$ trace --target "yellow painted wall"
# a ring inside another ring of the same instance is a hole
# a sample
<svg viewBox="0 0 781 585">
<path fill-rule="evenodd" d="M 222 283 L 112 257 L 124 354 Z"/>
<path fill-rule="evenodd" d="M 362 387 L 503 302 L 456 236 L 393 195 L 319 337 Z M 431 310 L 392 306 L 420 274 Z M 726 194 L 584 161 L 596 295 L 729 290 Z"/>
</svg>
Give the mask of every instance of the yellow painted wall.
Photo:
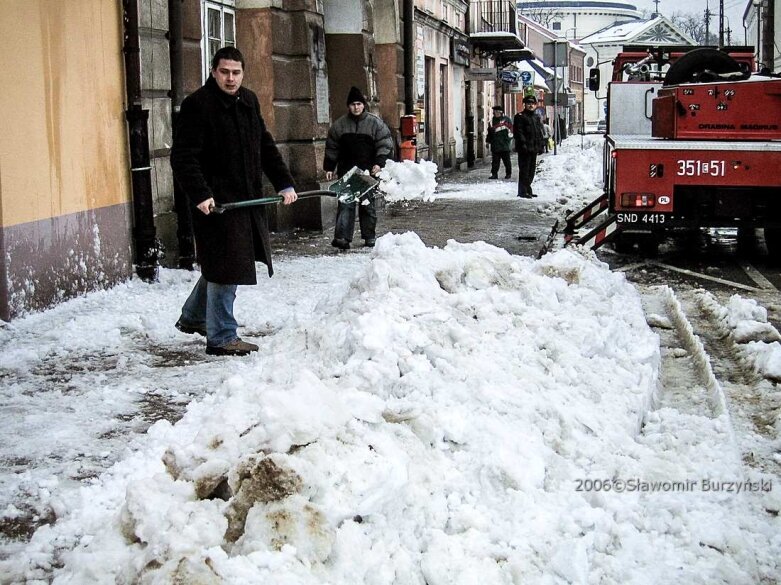
<svg viewBox="0 0 781 585">
<path fill-rule="evenodd" d="M 122 3 L 116 0 L 1 0 L 0 5 L 0 226 L 7 226 L 128 202 L 130 198 L 126 124 L 124 116 L 124 68 L 122 50 Z"/>
</svg>

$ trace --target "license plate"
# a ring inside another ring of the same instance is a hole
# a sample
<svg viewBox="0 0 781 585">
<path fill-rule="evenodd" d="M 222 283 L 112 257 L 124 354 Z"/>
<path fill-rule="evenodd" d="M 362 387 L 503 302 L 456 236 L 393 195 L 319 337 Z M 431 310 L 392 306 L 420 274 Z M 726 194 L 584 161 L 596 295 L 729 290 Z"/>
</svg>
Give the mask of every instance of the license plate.
<svg viewBox="0 0 781 585">
<path fill-rule="evenodd" d="M 637 212 L 618 212 L 616 222 L 622 224 L 661 225 L 659 224 L 664 224 L 669 214 L 659 213 Z"/>
</svg>

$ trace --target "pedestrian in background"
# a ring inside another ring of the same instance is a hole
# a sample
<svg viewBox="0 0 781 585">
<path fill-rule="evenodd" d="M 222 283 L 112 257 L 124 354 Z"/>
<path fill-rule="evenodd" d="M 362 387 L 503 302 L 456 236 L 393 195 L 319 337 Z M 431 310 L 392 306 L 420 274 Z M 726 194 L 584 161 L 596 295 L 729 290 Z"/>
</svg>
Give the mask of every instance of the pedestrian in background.
<svg viewBox="0 0 781 585">
<path fill-rule="evenodd" d="M 266 263 L 269 276 L 273 275 L 268 231 L 264 208 L 260 206 L 216 214 L 211 213 L 215 205 L 258 198 L 262 191 L 262 173 L 266 174 L 286 206 L 297 200 L 292 176 L 264 122 L 256 94 L 242 86 L 245 61 L 241 52 L 231 46 L 218 49 L 213 59 L 210 77 L 203 86 L 183 101 L 175 130 L 171 158 L 174 179 L 197 209 L 192 218 L 201 276 L 184 304 L 176 328 L 185 333 L 204 335 L 207 342 L 206 353 L 212 355 L 245 355 L 258 349 L 257 345 L 243 341 L 237 335 L 238 325 L 233 314 L 237 285 L 257 284 L 255 260 Z"/>
<path fill-rule="evenodd" d="M 558 116 L 557 121 L 557 144 L 561 145 L 562 141 L 567 137 L 566 123 L 563 116 Z"/>
<path fill-rule="evenodd" d="M 523 198 L 536 197 L 531 187 L 536 171 L 537 156 L 543 152 L 543 129 L 541 119 L 536 113 L 537 99 L 533 96 L 523 97 L 524 110 L 515 115 L 513 128 L 516 150 L 518 154 L 519 179 L 517 196 Z"/>
<path fill-rule="evenodd" d="M 500 104 L 493 107 L 493 114 L 487 134 L 486 142 L 490 146 L 492 155 L 491 179 L 498 179 L 498 173 L 501 163 L 504 162 L 505 174 L 505 179 L 511 178 L 512 170 L 511 157 L 513 130 L 513 123 L 511 119 L 503 114 L 504 110 Z"/>
<path fill-rule="evenodd" d="M 544 151 L 547 154 L 552 146 L 551 144 L 552 130 L 548 118 L 544 118 L 543 123 L 543 129 Z"/>
<path fill-rule="evenodd" d="M 355 166 L 362 170 L 368 170 L 373 176 L 378 173 L 392 153 L 394 143 L 390 130 L 381 118 L 366 111 L 367 102 L 365 97 L 359 89 L 353 86 L 348 93 L 347 102 L 348 112 L 333 123 L 328 132 L 323 167 L 327 180 L 332 180 L 336 174 L 339 178 Z M 373 247 L 375 243 L 377 218 L 373 194 L 366 199 L 353 203 L 338 203 L 335 231 L 332 246 L 344 250 L 349 249 L 353 236 L 355 224 L 355 209 L 357 204 L 362 238 L 366 247 Z"/>
</svg>

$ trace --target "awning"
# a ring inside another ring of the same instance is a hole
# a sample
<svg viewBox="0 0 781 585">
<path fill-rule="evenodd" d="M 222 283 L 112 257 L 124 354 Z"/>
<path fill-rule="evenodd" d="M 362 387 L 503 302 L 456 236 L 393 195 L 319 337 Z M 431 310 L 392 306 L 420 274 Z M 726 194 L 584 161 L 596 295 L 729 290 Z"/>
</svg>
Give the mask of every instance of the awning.
<svg viewBox="0 0 781 585">
<path fill-rule="evenodd" d="M 537 70 L 532 64 L 532 61 L 520 61 L 513 64 L 519 71 L 531 73 L 534 79 L 533 84 L 536 89 L 540 89 L 547 92 L 549 89 L 546 83 L 546 74 Z"/>
<path fill-rule="evenodd" d="M 554 71 L 551 69 L 545 66 L 542 62 L 537 59 L 533 59 L 525 62 L 542 76 L 546 81 L 554 78 Z"/>
<path fill-rule="evenodd" d="M 517 49 L 523 49 L 525 45 L 518 35 L 512 32 L 504 31 L 496 31 L 492 32 L 485 32 L 473 33 L 468 36 L 473 46 L 490 51 L 501 51 Z"/>
</svg>

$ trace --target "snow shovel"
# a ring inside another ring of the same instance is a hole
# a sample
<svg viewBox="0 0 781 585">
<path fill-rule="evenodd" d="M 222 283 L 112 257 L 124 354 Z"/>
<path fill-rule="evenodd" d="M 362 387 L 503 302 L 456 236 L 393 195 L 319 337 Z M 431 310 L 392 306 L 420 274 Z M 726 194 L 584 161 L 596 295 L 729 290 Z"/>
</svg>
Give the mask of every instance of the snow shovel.
<svg viewBox="0 0 781 585">
<path fill-rule="evenodd" d="M 369 175 L 364 173 L 358 167 L 354 167 L 329 186 L 327 190 L 315 190 L 298 193 L 298 199 L 303 199 L 324 196 L 337 197 L 340 203 L 349 204 L 361 200 L 377 187 L 378 180 Z M 230 210 L 283 202 L 283 197 L 278 195 L 263 198 L 227 203 L 213 207 L 210 212 L 220 214 Z"/>
</svg>

